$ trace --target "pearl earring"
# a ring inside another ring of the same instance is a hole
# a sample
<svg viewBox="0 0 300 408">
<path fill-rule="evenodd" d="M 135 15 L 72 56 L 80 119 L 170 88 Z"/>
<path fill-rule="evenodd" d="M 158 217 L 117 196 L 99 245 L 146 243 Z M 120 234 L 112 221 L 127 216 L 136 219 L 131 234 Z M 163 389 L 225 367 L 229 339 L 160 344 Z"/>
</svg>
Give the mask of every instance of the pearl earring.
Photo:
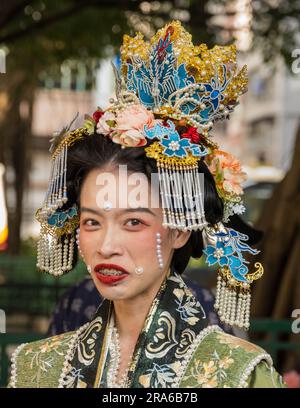
<svg viewBox="0 0 300 408">
<path fill-rule="evenodd" d="M 83 260 L 84 260 L 84 258 L 80 248 L 79 239 L 80 228 L 77 228 L 76 231 L 76 243 L 78 247 L 79 252 Z"/>
<path fill-rule="evenodd" d="M 85 263 L 86 263 L 82 252 L 80 248 L 79 238 L 80 228 L 77 228 L 76 231 L 76 241 L 80 255 Z M 87 270 L 90 275 L 91 273 L 91 266 L 89 265 L 87 265 Z"/>
<path fill-rule="evenodd" d="M 163 264 L 163 260 L 161 250 L 161 235 L 158 231 L 158 233 L 156 233 L 156 250 L 158 262 L 160 268 L 162 269 L 164 265 Z"/>
<path fill-rule="evenodd" d="M 142 274 L 144 271 L 143 267 L 140 266 L 135 268 L 135 273 L 138 275 Z"/>
</svg>

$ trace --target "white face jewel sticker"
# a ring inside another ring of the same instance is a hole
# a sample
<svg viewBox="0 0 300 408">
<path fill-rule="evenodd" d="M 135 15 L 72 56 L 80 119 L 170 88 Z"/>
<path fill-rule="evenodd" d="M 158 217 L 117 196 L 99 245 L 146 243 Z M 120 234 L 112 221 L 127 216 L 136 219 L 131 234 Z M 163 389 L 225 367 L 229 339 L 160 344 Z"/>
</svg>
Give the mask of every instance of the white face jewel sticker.
<svg viewBox="0 0 300 408">
<path fill-rule="evenodd" d="M 104 201 L 103 208 L 105 211 L 110 211 L 113 207 L 112 203 L 108 201 L 106 201 L 105 203 Z"/>
<path fill-rule="evenodd" d="M 138 275 L 142 274 L 144 271 L 143 267 L 140 266 L 135 268 L 135 273 Z"/>
</svg>

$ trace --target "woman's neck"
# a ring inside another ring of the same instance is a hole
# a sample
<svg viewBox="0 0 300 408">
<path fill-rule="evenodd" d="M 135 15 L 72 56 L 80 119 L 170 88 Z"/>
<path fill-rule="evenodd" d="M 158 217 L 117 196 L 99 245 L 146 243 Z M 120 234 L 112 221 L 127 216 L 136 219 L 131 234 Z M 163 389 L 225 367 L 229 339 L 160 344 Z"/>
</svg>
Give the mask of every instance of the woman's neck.
<svg viewBox="0 0 300 408">
<path fill-rule="evenodd" d="M 158 291 L 166 276 L 165 274 L 155 287 L 151 288 L 147 291 L 131 299 L 113 301 L 115 322 L 117 328 L 119 333 L 119 336 L 125 340 L 137 340 L 141 331 L 142 331 L 146 318 L 148 314 L 153 301 Z"/>
</svg>

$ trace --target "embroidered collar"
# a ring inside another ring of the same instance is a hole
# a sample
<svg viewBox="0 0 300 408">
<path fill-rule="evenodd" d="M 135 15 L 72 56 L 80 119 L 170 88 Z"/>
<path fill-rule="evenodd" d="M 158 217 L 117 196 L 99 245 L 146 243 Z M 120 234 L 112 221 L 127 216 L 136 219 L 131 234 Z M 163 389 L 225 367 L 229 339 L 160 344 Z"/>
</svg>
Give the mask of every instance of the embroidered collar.
<svg viewBox="0 0 300 408">
<path fill-rule="evenodd" d="M 126 387 L 173 387 L 178 381 L 178 375 L 186 361 L 186 356 L 190 354 L 201 331 L 207 327 L 208 323 L 203 309 L 201 305 L 176 271 L 172 271 L 165 279 L 153 301 L 136 344 L 127 378 Z M 63 380 L 65 387 L 106 387 L 107 366 L 110 358 L 108 346 L 110 339 L 109 323 L 112 315 L 113 303 L 105 298 L 99 308 L 94 319 L 79 333 L 76 343 L 69 355 L 69 364 L 64 365 L 68 368 Z"/>
</svg>

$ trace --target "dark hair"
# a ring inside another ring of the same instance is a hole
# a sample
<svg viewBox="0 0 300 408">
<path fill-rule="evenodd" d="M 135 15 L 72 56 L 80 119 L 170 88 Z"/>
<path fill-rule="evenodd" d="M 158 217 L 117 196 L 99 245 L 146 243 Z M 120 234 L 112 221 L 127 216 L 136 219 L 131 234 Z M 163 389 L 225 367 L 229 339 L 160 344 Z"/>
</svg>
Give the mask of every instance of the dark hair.
<svg viewBox="0 0 300 408">
<path fill-rule="evenodd" d="M 68 197 L 69 197 L 68 206 L 75 203 L 79 204 L 80 191 L 84 180 L 88 173 L 93 169 L 108 166 L 114 167 L 121 164 L 126 164 L 128 171 L 144 173 L 150 181 L 151 173 L 157 173 L 156 161 L 147 157 L 143 148 L 139 147 L 132 147 L 122 149 L 120 145 L 112 142 L 110 138 L 95 133 L 86 137 L 82 140 L 78 141 L 68 149 L 67 179 Z M 210 224 L 214 224 L 222 220 L 223 214 L 223 203 L 218 195 L 213 177 L 203 160 L 199 160 L 199 172 L 204 173 L 204 207 L 206 219 Z M 178 273 L 182 273 L 185 269 L 191 256 L 198 259 L 202 255 L 203 247 L 202 235 L 201 231 L 192 231 L 189 239 L 183 247 L 175 250 L 172 260 L 171 265 Z M 77 255 L 74 260 L 77 261 Z"/>
</svg>

